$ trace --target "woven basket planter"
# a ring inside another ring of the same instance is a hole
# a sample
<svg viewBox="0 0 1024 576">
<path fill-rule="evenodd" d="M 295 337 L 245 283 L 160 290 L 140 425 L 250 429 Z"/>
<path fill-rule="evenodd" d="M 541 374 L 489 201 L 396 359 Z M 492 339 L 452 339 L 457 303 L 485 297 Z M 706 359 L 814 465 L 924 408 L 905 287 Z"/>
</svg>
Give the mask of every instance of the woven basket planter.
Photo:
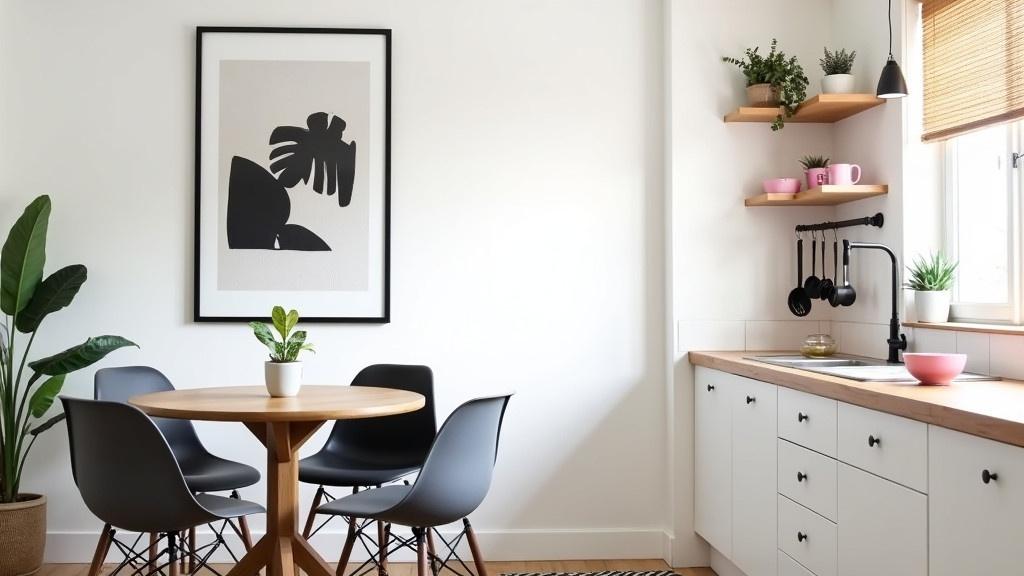
<svg viewBox="0 0 1024 576">
<path fill-rule="evenodd" d="M 0 576 L 25 576 L 37 572 L 42 566 L 46 534 L 46 496 L 32 494 L 22 494 L 23 500 L 14 503 L 0 504 L 0 542 L 4 549 L 0 556 Z"/>
</svg>

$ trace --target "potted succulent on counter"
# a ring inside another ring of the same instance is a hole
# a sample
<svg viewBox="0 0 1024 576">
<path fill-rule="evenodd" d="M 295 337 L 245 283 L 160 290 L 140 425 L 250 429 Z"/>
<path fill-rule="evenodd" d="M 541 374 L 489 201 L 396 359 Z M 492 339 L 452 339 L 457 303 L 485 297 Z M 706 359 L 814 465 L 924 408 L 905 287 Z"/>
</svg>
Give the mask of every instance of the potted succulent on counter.
<svg viewBox="0 0 1024 576">
<path fill-rule="evenodd" d="M 954 276 L 958 263 L 950 260 L 940 251 L 927 258 L 916 257 L 913 266 L 907 268 L 911 276 L 905 286 L 914 291 L 915 299 L 915 307 L 918 321 L 929 323 L 939 323 L 948 321 L 951 298 L 951 292 Z"/>
<path fill-rule="evenodd" d="M 819 155 L 805 155 L 799 162 L 803 166 L 808 190 L 809 189 L 829 183 L 828 174 L 829 158 Z"/>
<path fill-rule="evenodd" d="M 776 131 L 784 127 L 785 118 L 791 117 L 806 97 L 806 89 L 809 82 L 796 57 L 787 58 L 784 52 L 777 50 L 777 39 L 772 39 L 769 55 L 764 56 L 759 53 L 759 47 L 745 49 L 745 59 L 723 57 L 723 61 L 735 65 L 741 69 L 746 79 L 748 102 L 750 106 L 770 107 L 781 106 L 783 110 L 772 123 L 772 130 Z"/>
<path fill-rule="evenodd" d="M 848 52 L 844 49 L 831 52 L 825 47 L 824 57 L 819 60 L 822 69 L 825 75 L 822 79 L 822 93 L 853 93 L 855 86 L 855 78 L 852 74 L 852 68 L 856 55 L 856 51 Z"/>
<path fill-rule="evenodd" d="M 13 225 L 0 253 L 0 548 L 0 574 L 24 576 L 38 571 L 42 564 L 46 533 L 46 496 L 21 491 L 22 476 L 27 458 L 38 436 L 62 420 L 64 413 L 44 418 L 62 389 L 66 375 L 95 363 L 115 349 L 136 344 L 118 336 L 98 336 L 51 356 L 28 362 L 29 353 L 40 326 L 48 316 L 70 305 L 87 277 L 87 268 L 81 265 L 66 266 L 43 278 L 46 255 L 46 240 L 51 209 L 50 197 L 43 195 L 33 200 Z"/>
<path fill-rule="evenodd" d="M 259 322 L 249 322 L 256 338 L 270 350 L 270 359 L 265 364 L 265 383 L 269 394 L 274 397 L 288 397 L 297 395 L 301 387 L 303 363 L 298 360 L 299 353 L 306 350 L 313 351 L 313 345 L 306 342 L 307 333 L 301 330 L 292 332 L 299 320 L 299 314 L 295 309 L 286 313 L 282 306 L 274 306 L 271 317 L 274 328 L 280 336 L 280 341 L 266 324 Z"/>
</svg>

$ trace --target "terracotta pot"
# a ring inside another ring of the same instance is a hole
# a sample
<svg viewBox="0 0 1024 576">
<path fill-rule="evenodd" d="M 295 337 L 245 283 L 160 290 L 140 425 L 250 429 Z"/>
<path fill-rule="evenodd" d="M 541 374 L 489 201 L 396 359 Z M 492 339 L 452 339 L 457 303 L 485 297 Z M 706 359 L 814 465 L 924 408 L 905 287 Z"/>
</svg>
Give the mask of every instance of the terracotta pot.
<svg viewBox="0 0 1024 576">
<path fill-rule="evenodd" d="M 779 105 L 780 99 L 780 93 L 777 88 L 773 88 L 771 84 L 764 83 L 747 86 L 746 90 L 747 92 L 748 105 L 756 107 L 775 107 Z"/>
<path fill-rule="evenodd" d="M 20 494 L 22 500 L 12 503 L 0 503 L 0 543 L 5 548 L 0 555 L 0 575 L 9 576 L 25 576 L 37 572 L 42 566 L 46 535 L 46 496 L 34 494 Z"/>
</svg>

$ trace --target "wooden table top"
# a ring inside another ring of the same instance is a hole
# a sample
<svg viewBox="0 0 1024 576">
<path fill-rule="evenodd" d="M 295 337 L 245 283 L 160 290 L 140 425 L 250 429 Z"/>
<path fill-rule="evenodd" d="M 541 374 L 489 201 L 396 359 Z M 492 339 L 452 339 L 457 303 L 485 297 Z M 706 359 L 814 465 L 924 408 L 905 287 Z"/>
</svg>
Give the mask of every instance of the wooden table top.
<svg viewBox="0 0 1024 576">
<path fill-rule="evenodd" d="M 419 393 L 393 389 L 361 386 L 312 386 L 304 385 L 296 397 L 272 398 L 264 386 L 222 387 L 175 390 L 135 396 L 128 402 L 151 416 L 210 421 L 256 422 L 286 422 L 319 421 L 376 417 L 412 412 L 425 406 L 425 398 Z"/>
<path fill-rule="evenodd" d="M 947 386 L 928 386 L 907 383 L 863 382 L 791 368 L 767 364 L 746 358 L 752 356 L 787 354 L 792 355 L 800 353 L 776 351 L 772 352 L 738 351 L 704 352 L 691 351 L 688 355 L 690 363 L 794 389 L 864 407 L 1015 445 L 1024 447 L 1024 382 L 1007 379 L 995 381 L 960 382 Z"/>
</svg>

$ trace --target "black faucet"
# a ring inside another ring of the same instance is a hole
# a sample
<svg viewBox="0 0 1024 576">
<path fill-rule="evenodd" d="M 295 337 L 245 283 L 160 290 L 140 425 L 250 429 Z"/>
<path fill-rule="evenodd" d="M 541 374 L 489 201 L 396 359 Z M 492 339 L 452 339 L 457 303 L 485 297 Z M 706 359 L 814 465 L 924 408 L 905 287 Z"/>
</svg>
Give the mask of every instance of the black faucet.
<svg viewBox="0 0 1024 576">
<path fill-rule="evenodd" d="M 891 288 L 892 304 L 888 343 L 888 363 L 900 363 L 899 352 L 907 349 L 907 340 L 905 335 L 900 332 L 900 322 L 898 312 L 899 276 L 899 267 L 896 255 L 889 247 L 876 243 L 852 242 L 844 239 L 844 263 L 849 261 L 849 252 L 854 249 L 874 249 L 886 252 L 890 257 L 892 268 L 892 284 Z"/>
</svg>

